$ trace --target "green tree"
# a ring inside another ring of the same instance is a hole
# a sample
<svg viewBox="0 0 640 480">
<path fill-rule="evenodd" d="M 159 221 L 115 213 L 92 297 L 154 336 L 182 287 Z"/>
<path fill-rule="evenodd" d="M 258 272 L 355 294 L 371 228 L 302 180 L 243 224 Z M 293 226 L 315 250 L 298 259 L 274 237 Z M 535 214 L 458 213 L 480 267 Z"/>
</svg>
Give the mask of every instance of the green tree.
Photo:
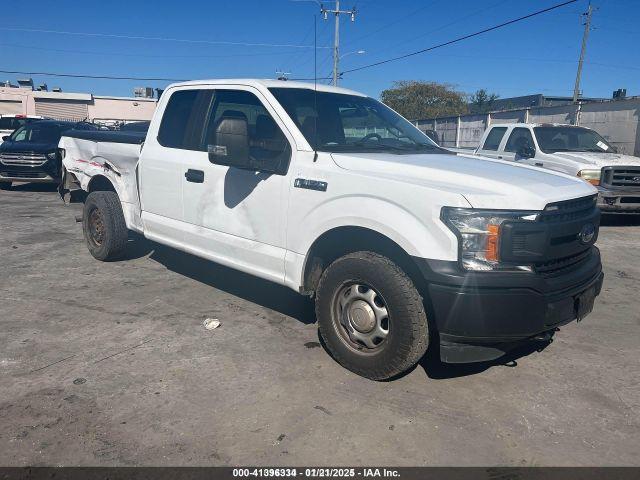
<svg viewBox="0 0 640 480">
<path fill-rule="evenodd" d="M 405 80 L 394 82 L 392 87 L 381 92 L 381 101 L 408 119 L 413 120 L 447 116 L 455 116 L 467 113 L 468 108 L 465 94 L 457 91 L 452 85 L 433 82 Z"/>
<path fill-rule="evenodd" d="M 479 114 L 486 113 L 492 110 L 494 102 L 499 98 L 499 95 L 494 93 L 488 93 L 486 89 L 478 89 L 475 93 L 470 95 L 469 100 L 469 109 L 471 113 Z"/>
</svg>

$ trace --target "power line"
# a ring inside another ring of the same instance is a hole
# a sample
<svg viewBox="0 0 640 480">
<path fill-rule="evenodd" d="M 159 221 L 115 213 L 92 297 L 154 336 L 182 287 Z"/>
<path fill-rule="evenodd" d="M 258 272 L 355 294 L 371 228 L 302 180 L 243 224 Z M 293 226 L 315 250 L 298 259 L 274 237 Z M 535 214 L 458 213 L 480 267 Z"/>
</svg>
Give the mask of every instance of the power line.
<svg viewBox="0 0 640 480">
<path fill-rule="evenodd" d="M 354 68 L 341 72 L 340 75 L 366 69 L 396 61 L 424 53 L 469 39 L 512 24 L 528 19 L 576 2 L 579 0 L 569 0 L 562 3 L 528 14 L 476 32 L 445 42 L 423 49 L 395 57 Z"/>
<path fill-rule="evenodd" d="M 24 45 L 0 43 L 0 46 L 4 47 L 26 49 L 64 53 L 70 53 L 90 55 L 122 56 L 127 57 L 162 58 L 219 58 L 242 57 L 269 56 L 276 56 L 291 55 L 290 51 L 254 53 L 241 53 L 214 55 L 184 55 L 162 54 L 125 53 L 121 52 L 104 52 L 80 50 L 68 49 L 59 49 Z M 298 49 L 293 54 L 299 54 Z"/>
<path fill-rule="evenodd" d="M 64 35 L 95 37 L 100 37 L 115 38 L 133 40 L 144 40 L 155 41 L 174 42 L 194 44 L 237 46 L 267 47 L 288 48 L 314 48 L 314 45 L 280 44 L 253 42 L 212 41 L 208 40 L 200 40 L 184 39 L 168 37 L 152 37 L 132 35 L 124 35 L 88 32 L 79 32 L 37 29 L 4 27 L 0 27 L 0 30 L 31 33 L 40 33 Z M 319 46 L 316 48 L 332 48 L 328 46 Z"/>
<path fill-rule="evenodd" d="M 415 15 L 428 8 L 432 8 L 434 4 L 430 3 L 426 5 L 424 5 L 417 9 L 412 11 L 411 12 L 381 26 L 376 29 L 364 34 L 349 42 L 349 45 L 352 45 L 361 40 L 369 37 L 376 34 L 383 30 L 399 23 L 407 18 L 415 17 Z M 357 2 L 356 4 L 353 9 L 357 9 Z M 433 3 L 437 3 L 437 0 Z"/>
<path fill-rule="evenodd" d="M 152 81 L 157 81 L 178 82 L 189 81 L 186 79 L 164 78 L 132 77 L 108 76 L 75 74 L 44 72 L 10 71 L 12 70 L 0 70 L 0 73 L 27 75 L 36 75 L 56 77 L 77 78 L 99 79 L 114 80 L 129 80 Z"/>
</svg>

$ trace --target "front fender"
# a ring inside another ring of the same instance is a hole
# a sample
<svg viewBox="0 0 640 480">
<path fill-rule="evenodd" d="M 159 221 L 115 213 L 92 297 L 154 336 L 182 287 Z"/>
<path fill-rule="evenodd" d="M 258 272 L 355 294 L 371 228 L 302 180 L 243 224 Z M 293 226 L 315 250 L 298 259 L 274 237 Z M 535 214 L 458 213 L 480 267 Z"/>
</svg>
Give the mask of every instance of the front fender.
<svg viewBox="0 0 640 480">
<path fill-rule="evenodd" d="M 457 238 L 440 220 L 441 205 L 424 206 L 419 216 L 401 205 L 378 197 L 358 195 L 337 197 L 320 204 L 302 219 L 301 225 L 312 225 L 312 229 L 296 228 L 290 236 L 291 249 L 299 254 L 306 255 L 315 240 L 330 230 L 340 227 L 361 227 L 375 231 L 387 237 L 401 247 L 407 254 L 424 258 L 432 258 L 444 260 L 457 260 Z M 338 217 L 335 212 L 342 212 Z"/>
</svg>

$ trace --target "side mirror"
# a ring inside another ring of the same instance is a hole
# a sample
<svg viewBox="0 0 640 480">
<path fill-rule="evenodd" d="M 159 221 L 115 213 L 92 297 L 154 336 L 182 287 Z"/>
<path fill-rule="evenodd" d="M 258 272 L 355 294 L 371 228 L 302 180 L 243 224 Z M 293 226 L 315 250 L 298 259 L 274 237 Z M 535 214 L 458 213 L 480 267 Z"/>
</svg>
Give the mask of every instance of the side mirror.
<svg viewBox="0 0 640 480">
<path fill-rule="evenodd" d="M 215 145 L 208 145 L 208 155 L 211 163 L 245 169 L 253 169 L 250 159 L 249 150 L 248 123 L 246 117 L 236 117 L 222 117 L 218 122 L 215 128 Z"/>
<path fill-rule="evenodd" d="M 535 148 L 529 145 L 526 145 L 522 147 L 516 152 L 519 157 L 524 158 L 531 158 L 535 157 L 536 153 L 536 152 Z"/>
<path fill-rule="evenodd" d="M 10 137 L 9 135 L 6 135 L 2 137 L 3 142 L 4 141 L 8 141 Z"/>
</svg>

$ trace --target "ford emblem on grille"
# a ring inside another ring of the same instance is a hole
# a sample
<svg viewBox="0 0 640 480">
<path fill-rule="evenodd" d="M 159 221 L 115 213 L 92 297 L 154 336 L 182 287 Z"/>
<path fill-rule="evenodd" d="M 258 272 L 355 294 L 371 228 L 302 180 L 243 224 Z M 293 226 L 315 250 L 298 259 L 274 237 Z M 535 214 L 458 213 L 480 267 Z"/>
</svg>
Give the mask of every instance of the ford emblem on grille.
<svg viewBox="0 0 640 480">
<path fill-rule="evenodd" d="M 583 244 L 589 244 L 593 239 L 595 235 L 596 231 L 595 224 L 589 223 L 584 225 L 578 235 L 579 241 Z"/>
<path fill-rule="evenodd" d="M 632 178 L 633 181 L 637 183 L 640 183 L 640 176 L 636 176 Z"/>
</svg>

